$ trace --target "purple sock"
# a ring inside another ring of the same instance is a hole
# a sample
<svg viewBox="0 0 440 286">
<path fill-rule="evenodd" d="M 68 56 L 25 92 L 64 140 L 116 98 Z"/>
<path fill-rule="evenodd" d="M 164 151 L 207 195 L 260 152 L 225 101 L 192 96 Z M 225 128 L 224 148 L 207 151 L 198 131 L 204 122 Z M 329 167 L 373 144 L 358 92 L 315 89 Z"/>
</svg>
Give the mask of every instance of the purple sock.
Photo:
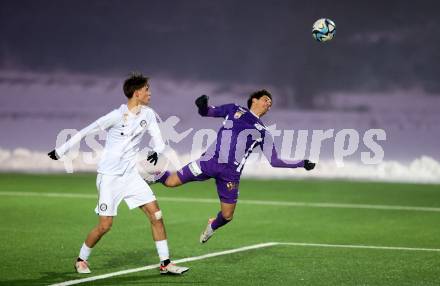
<svg viewBox="0 0 440 286">
<path fill-rule="evenodd" d="M 211 223 L 211 227 L 214 231 L 215 230 L 221 227 L 230 222 L 230 220 L 226 220 L 222 215 L 221 210 L 217 215 L 216 219 Z"/>
<path fill-rule="evenodd" d="M 165 171 L 163 175 L 156 180 L 156 181 L 161 183 L 164 184 L 165 184 L 166 179 L 169 177 L 171 173 L 169 171 Z"/>
</svg>

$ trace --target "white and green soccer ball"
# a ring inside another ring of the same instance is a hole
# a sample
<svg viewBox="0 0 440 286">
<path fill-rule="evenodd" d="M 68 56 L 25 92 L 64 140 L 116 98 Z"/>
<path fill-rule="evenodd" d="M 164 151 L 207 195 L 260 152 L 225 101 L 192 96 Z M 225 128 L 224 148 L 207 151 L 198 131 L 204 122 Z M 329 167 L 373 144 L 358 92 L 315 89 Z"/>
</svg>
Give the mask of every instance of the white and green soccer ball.
<svg viewBox="0 0 440 286">
<path fill-rule="evenodd" d="M 315 40 L 319 41 L 320 42 L 326 42 L 332 40 L 336 32 L 336 27 L 335 23 L 331 20 L 327 18 L 322 18 L 318 20 L 313 24 L 312 34 Z"/>
</svg>

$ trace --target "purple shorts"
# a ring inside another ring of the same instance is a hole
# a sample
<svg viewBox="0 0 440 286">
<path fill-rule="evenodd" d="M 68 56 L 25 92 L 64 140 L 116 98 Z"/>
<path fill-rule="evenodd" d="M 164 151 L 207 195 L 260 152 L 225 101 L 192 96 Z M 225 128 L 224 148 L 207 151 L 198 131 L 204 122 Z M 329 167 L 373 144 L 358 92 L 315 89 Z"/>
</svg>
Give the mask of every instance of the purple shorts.
<svg viewBox="0 0 440 286">
<path fill-rule="evenodd" d="M 183 184 L 192 181 L 204 181 L 213 178 L 216 180 L 217 192 L 221 202 L 232 204 L 237 203 L 239 192 L 239 174 L 237 177 L 238 172 L 229 168 L 228 164 L 220 164 L 213 160 L 206 161 L 202 160 L 197 160 L 189 163 L 176 173 Z"/>
</svg>

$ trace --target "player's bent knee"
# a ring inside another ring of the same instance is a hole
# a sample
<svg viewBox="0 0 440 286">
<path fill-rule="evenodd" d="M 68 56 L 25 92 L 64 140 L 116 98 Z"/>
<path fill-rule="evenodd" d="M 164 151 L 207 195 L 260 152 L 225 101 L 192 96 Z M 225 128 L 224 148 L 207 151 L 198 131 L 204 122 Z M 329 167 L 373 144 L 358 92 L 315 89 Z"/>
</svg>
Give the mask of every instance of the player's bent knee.
<svg viewBox="0 0 440 286">
<path fill-rule="evenodd" d="M 171 180 L 166 180 L 165 185 L 168 187 L 176 187 L 177 185 L 175 181 Z"/>
<path fill-rule="evenodd" d="M 98 231 L 102 234 L 104 234 L 111 230 L 112 224 L 100 224 L 98 227 Z"/>
<path fill-rule="evenodd" d="M 162 214 L 161 210 L 159 210 L 153 213 L 150 213 L 148 217 L 149 217 L 151 224 L 155 224 L 163 222 L 162 221 Z"/>
<path fill-rule="evenodd" d="M 165 182 L 165 185 L 168 187 L 174 187 L 178 186 L 182 184 L 179 177 L 178 178 L 177 174 L 173 174 L 169 176 Z"/>
<path fill-rule="evenodd" d="M 159 210 L 155 212 L 154 215 L 154 219 L 157 220 L 157 221 L 162 219 L 162 214 L 161 210 Z"/>
</svg>

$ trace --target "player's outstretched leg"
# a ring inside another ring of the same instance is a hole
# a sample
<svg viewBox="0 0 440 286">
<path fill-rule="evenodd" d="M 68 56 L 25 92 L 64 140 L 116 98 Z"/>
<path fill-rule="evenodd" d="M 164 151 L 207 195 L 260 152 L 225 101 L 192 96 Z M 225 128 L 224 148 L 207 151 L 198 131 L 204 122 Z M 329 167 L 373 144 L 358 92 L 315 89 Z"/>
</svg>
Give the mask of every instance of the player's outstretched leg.
<svg viewBox="0 0 440 286">
<path fill-rule="evenodd" d="M 216 230 L 230 222 L 232 220 L 235 209 L 235 204 L 233 204 L 221 202 L 221 211 L 218 213 L 216 219 L 212 218 L 208 220 L 208 224 L 205 229 L 200 236 L 200 243 L 206 243 L 213 235 L 215 231 Z"/>
<path fill-rule="evenodd" d="M 214 230 L 212 228 L 212 222 L 216 219 L 214 218 L 210 218 L 209 220 L 208 218 L 208 223 L 205 229 L 200 236 L 200 243 L 204 243 L 208 241 L 210 237 L 214 234 Z"/>
<path fill-rule="evenodd" d="M 165 185 L 167 178 L 172 174 L 168 171 L 166 171 L 162 174 L 158 175 L 157 179 L 156 177 L 156 182 L 159 182 Z"/>
<path fill-rule="evenodd" d="M 151 185 L 156 183 L 160 183 L 168 187 L 176 187 L 182 185 L 182 183 L 179 177 L 176 172 L 172 173 L 168 171 L 165 171 L 165 172 L 161 174 L 157 174 L 155 178 L 153 180 L 149 179 L 144 179 L 147 183 L 147 184 Z"/>
</svg>

